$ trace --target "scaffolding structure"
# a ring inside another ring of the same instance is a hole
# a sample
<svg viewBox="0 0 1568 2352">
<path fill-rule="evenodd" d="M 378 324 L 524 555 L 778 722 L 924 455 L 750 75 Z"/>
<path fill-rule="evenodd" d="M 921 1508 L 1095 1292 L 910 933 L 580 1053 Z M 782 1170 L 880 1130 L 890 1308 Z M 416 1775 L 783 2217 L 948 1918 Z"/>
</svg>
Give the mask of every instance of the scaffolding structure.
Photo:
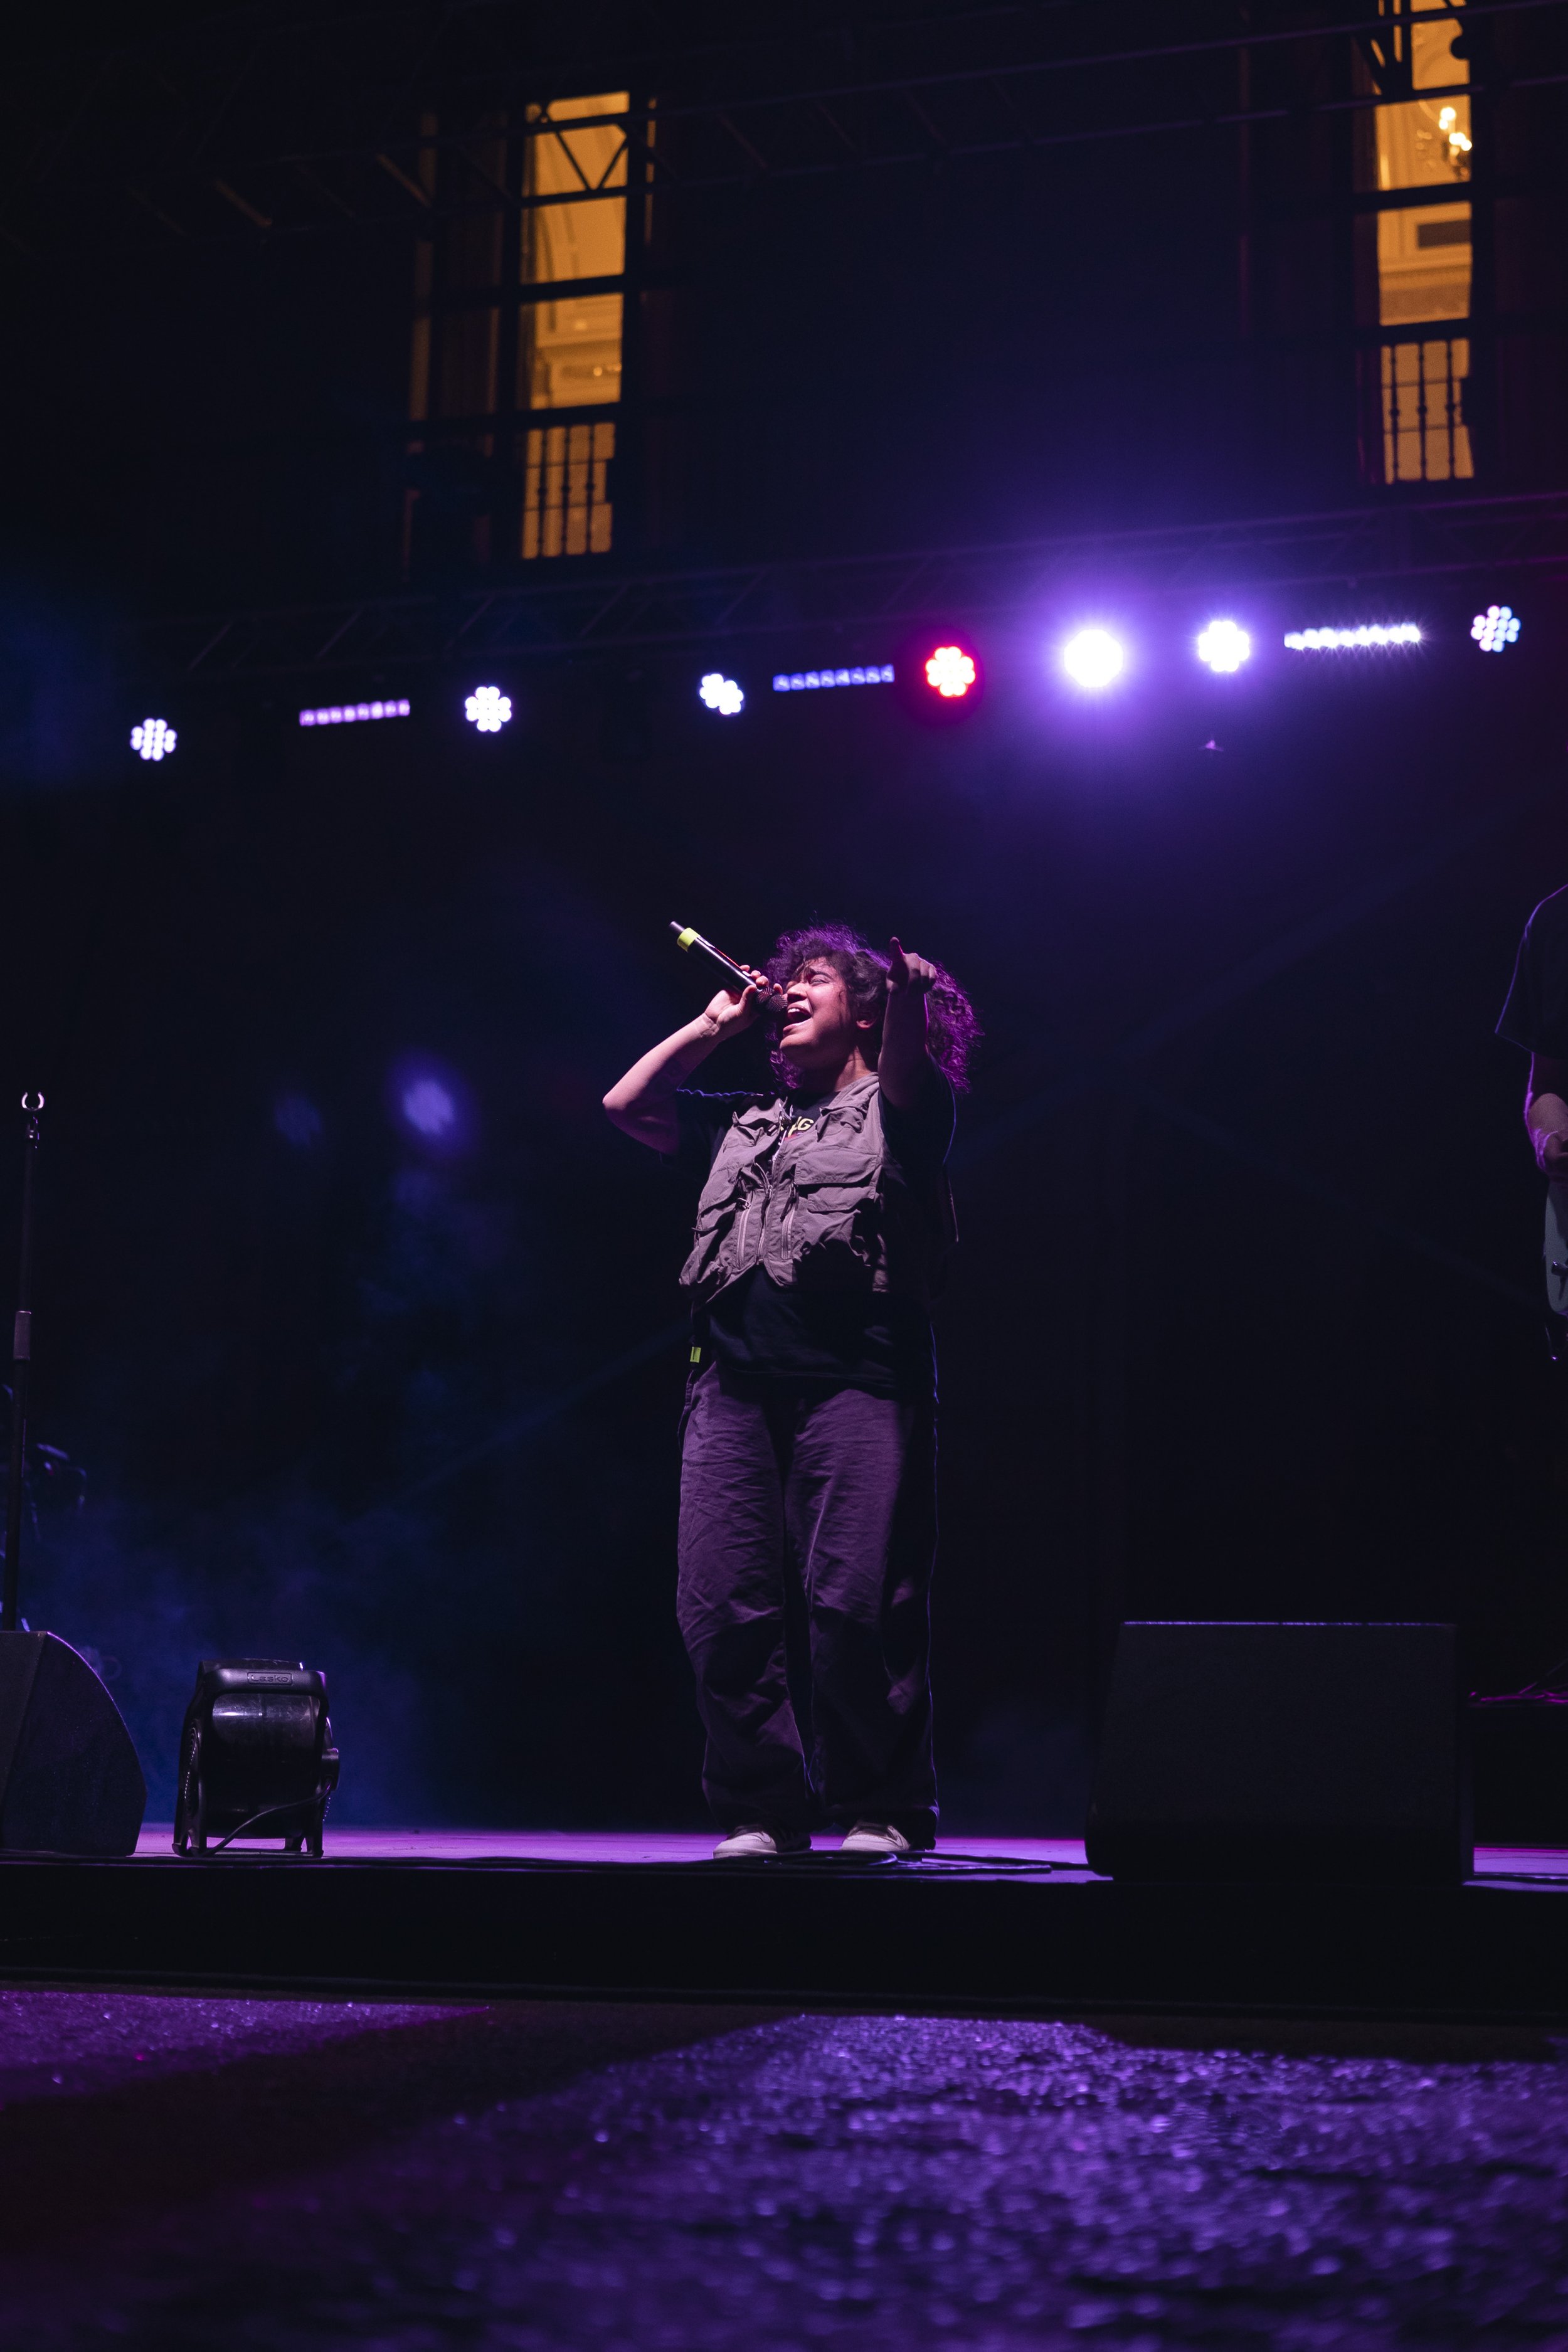
<svg viewBox="0 0 1568 2352">
<path fill-rule="evenodd" d="M 1433 499 L 1318 514 L 861 557 L 642 572 L 584 571 L 450 596 L 396 596 L 151 619 L 122 633 L 121 665 L 129 674 L 165 682 L 230 684 L 289 676 L 365 675 L 482 656 L 511 662 L 818 636 L 825 643 L 847 632 L 878 633 L 879 641 L 933 619 L 1025 614 L 1075 584 L 1138 598 L 1355 587 L 1365 596 L 1415 581 L 1464 583 L 1529 573 L 1544 582 L 1568 578 L 1568 490 L 1499 499 Z"/>
</svg>

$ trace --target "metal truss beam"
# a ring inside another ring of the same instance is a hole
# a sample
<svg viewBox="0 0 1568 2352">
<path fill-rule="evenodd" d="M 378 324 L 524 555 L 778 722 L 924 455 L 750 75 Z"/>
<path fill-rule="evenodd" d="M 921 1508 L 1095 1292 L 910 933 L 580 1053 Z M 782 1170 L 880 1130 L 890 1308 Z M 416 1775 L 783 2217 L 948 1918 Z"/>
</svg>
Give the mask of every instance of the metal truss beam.
<svg viewBox="0 0 1568 2352">
<path fill-rule="evenodd" d="M 1068 589 L 1141 598 L 1273 590 L 1391 585 L 1401 582 L 1518 573 L 1568 579 L 1568 489 L 1512 498 L 1403 500 L 1325 513 L 901 553 L 653 572 L 604 572 L 590 561 L 559 568 L 543 563 L 525 581 L 452 597 L 409 595 L 150 620 L 124 630 L 121 651 L 124 670 L 149 682 L 228 685 L 280 677 L 365 678 L 422 664 L 559 660 L 749 640 L 829 653 L 828 635 L 858 631 L 885 647 L 889 636 L 922 625 L 1031 614 Z"/>
<path fill-rule="evenodd" d="M 857 151 L 808 152 L 786 118 L 767 155 L 719 110 L 705 118 L 731 137 L 745 162 L 727 169 L 721 158 L 678 173 L 649 149 L 653 192 L 663 197 L 699 198 L 735 189 L 835 177 L 856 172 L 908 169 L 1170 135 L 1257 130 L 1373 111 L 1386 101 L 1378 94 L 1358 94 L 1297 104 L 1219 109 L 1047 131 L 1019 121 L 1016 109 L 977 135 L 943 134 L 922 114 L 925 135 L 918 144 L 868 141 Z M 313 156 L 284 155 L 252 165 L 252 185 L 271 187 L 280 173 L 294 173 L 318 189 L 332 209 L 266 215 L 222 181 L 166 181 L 161 205 L 137 188 L 131 193 L 178 240 L 211 245 L 363 230 L 426 235 L 433 222 L 488 217 L 498 210 L 530 212 L 624 200 L 623 192 L 577 189 L 538 194 L 489 195 L 437 204 L 421 196 L 419 209 L 369 206 L 357 182 L 353 204 L 323 178 L 329 167 L 353 174 L 370 159 L 367 152 L 349 150 Z M 1506 88 L 1516 94 L 1568 88 L 1568 71 L 1510 78 Z M 217 224 L 208 211 L 194 215 L 211 190 L 251 223 L 249 230 Z M 1394 201 L 1328 199 L 1311 210 L 1393 210 L 1410 199 L 1401 191 Z M 1423 87 L 1423 99 L 1475 98 L 1486 89 L 1479 80 Z M 384 147 L 414 158 L 425 148 L 464 142 L 426 141 L 412 133 L 404 140 L 388 135 Z M 394 165 L 394 177 L 408 187 L 410 175 Z M 377 150 L 373 161 L 390 167 L 389 154 Z M 1000 99 L 1008 96 L 998 77 L 991 77 Z M 1543 0 L 1543 5 L 1563 7 L 1568 0 Z"/>
<path fill-rule="evenodd" d="M 313 26 L 244 19 L 225 42 L 221 26 L 122 47 L 105 86 L 83 100 L 76 68 L 23 95 L 24 114 L 59 112 L 32 141 L 29 161 L 13 174 L 4 226 L 13 243 L 41 252 L 74 227 L 115 243 L 206 245 L 362 232 L 426 234 L 435 219 L 606 199 L 591 187 L 532 194 L 485 186 L 481 177 L 434 195 L 419 167 L 436 154 L 464 162 L 474 140 L 552 135 L 550 96 L 589 79 L 658 96 L 620 114 L 574 119 L 573 128 L 613 122 L 647 163 L 654 187 L 673 195 L 1021 152 L 1047 153 L 1098 142 L 1286 124 L 1385 104 L 1391 91 L 1291 95 L 1274 104 L 1242 101 L 1230 58 L 1288 54 L 1304 43 L 1370 41 L 1384 83 L 1390 42 L 1409 20 L 1351 4 L 1322 23 L 1258 26 L 1205 38 L 1171 37 L 1137 46 L 1094 45 L 1101 19 L 1087 12 L 1047 49 L 1025 10 L 938 12 L 899 26 L 861 24 L 863 41 L 885 52 L 855 80 L 813 71 L 837 45 L 804 22 L 765 63 L 733 45 L 710 54 L 645 21 L 573 69 L 541 46 L 534 12 L 500 0 L 492 6 L 447 10 L 435 35 L 405 6 L 372 18 L 381 87 L 367 79 L 364 32 L 330 14 Z M 1475 49 L 1468 79 L 1425 97 L 1558 88 L 1562 73 L 1500 74 L 1492 53 L 1500 21 L 1562 13 L 1566 0 L 1436 0 L 1420 16 L 1461 25 Z M 1170 110 L 1149 114 L 1149 77 L 1164 77 Z M 897 32 L 909 60 L 903 71 L 887 71 L 886 39 Z"/>
</svg>

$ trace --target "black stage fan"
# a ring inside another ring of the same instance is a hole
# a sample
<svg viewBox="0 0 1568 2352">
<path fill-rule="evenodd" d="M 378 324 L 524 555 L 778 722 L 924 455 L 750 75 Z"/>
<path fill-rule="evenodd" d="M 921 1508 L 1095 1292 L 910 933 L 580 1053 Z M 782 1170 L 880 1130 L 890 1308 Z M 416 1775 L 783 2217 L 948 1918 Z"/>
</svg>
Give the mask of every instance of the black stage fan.
<svg viewBox="0 0 1568 2352">
<path fill-rule="evenodd" d="M 325 1811 L 339 1778 L 339 1753 L 332 1745 L 324 1675 L 294 1661 L 270 1659 L 202 1660 L 182 1731 L 173 1844 L 175 1853 L 205 1852 L 216 1836 L 218 1850 L 241 1834 L 280 1838 L 287 1851 L 321 1857 Z"/>
</svg>

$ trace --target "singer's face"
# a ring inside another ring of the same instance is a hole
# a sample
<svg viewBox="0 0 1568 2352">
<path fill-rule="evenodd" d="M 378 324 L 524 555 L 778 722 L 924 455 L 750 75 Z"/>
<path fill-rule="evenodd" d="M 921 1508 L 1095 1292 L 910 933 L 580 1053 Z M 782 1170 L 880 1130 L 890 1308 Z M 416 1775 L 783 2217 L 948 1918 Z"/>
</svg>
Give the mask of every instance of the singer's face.
<svg viewBox="0 0 1568 2352">
<path fill-rule="evenodd" d="M 785 986 L 785 1020 L 780 1040 L 781 1049 L 802 1072 L 824 1074 L 839 1070 L 864 1036 L 852 1018 L 844 979 L 828 964 L 807 963 Z"/>
</svg>

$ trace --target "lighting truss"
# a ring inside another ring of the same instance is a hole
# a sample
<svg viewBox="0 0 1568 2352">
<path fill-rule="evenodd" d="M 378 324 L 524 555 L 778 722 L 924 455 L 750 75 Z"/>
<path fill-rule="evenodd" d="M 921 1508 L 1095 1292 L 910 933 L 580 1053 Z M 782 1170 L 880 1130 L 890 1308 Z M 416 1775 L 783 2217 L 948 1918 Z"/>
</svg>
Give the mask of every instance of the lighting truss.
<svg viewBox="0 0 1568 2352">
<path fill-rule="evenodd" d="M 499 120 L 512 148 L 552 130 L 538 92 L 582 70 L 519 0 L 447 11 L 435 26 L 413 5 L 390 6 L 375 21 L 377 75 L 401 103 L 366 106 L 362 27 L 337 11 L 284 15 L 272 26 L 241 11 L 189 31 L 117 38 L 112 50 L 77 55 L 69 73 L 20 75 L 18 152 L 36 158 L 4 223 L 10 244 L 27 252 L 46 229 L 159 240 L 241 239 L 381 229 L 424 235 L 439 216 L 515 211 L 540 201 L 595 201 L 595 189 L 539 198 L 490 167 Z M 841 54 L 807 20 L 765 42 L 769 61 L 760 75 L 757 36 L 689 47 L 649 10 L 601 48 L 603 86 L 645 93 L 613 121 L 626 139 L 630 177 L 676 195 L 886 167 L 912 167 L 1164 132 L 1230 135 L 1238 125 L 1367 107 L 1406 95 L 1407 62 L 1389 47 L 1391 18 L 1366 0 L 1351 0 L 1334 22 L 1181 34 L 1132 45 L 1100 37 L 1090 7 L 1050 38 L 1018 37 L 1016 9 L 938 10 L 858 30 L 862 72 L 847 80 Z M 1372 91 L 1237 107 L 1234 95 L 1235 53 L 1281 53 L 1330 37 L 1357 41 L 1376 86 Z M 1162 76 L 1166 103 L 1144 121 L 1120 90 L 1153 69 Z M 1561 9 L 1564 0 L 1490 0 L 1487 18 Z M 1553 71 L 1514 82 L 1540 89 L 1568 79 Z M 1422 15 L 1468 22 L 1453 5 L 1425 8 Z M 1422 93 L 1440 100 L 1468 93 L 1459 81 Z"/>
<path fill-rule="evenodd" d="M 120 634 L 121 664 L 146 686 L 395 669 L 409 665 L 550 660 L 569 655 L 714 646 L 772 635 L 797 640 L 803 628 L 900 631 L 945 620 L 1046 610 L 1093 577 L 1107 602 L 1166 593 L 1243 604 L 1250 592 L 1268 587 L 1330 591 L 1422 579 L 1568 578 L 1568 491 L 1491 499 L 1442 499 L 1284 517 L 965 547 L 664 572 L 619 571 L 475 589 L 458 600 L 408 594 L 314 605 L 248 608 L 131 623 Z"/>
</svg>

